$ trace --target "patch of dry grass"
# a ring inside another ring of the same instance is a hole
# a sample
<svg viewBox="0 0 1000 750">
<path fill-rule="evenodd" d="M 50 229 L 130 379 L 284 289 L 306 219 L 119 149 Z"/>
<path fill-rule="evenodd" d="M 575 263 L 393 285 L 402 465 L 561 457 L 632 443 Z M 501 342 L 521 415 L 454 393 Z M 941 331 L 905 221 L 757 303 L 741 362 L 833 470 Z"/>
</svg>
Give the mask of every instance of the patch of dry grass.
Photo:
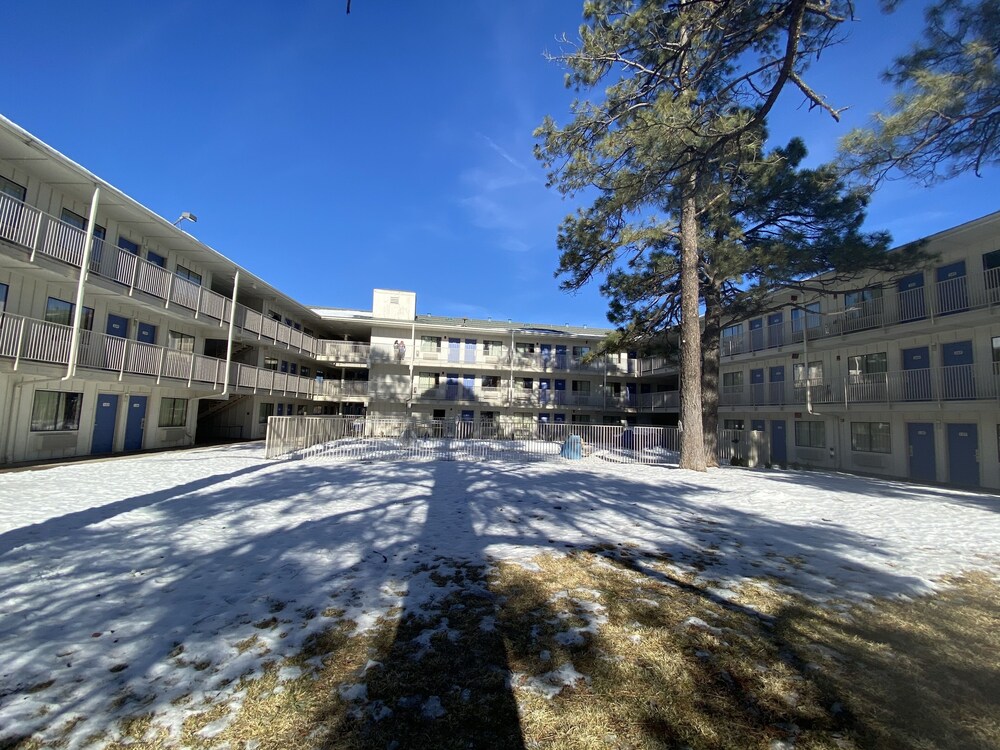
<svg viewBox="0 0 1000 750">
<path fill-rule="evenodd" d="M 431 612 L 392 610 L 373 629 L 359 636 L 338 611 L 323 611 L 334 623 L 288 659 L 266 652 L 264 676 L 240 681 L 241 706 L 207 703 L 186 720 L 180 742 L 170 740 L 141 708 L 120 727 L 127 741 L 111 745 L 112 750 L 228 747 L 287 748 L 527 748 L 710 749 L 1000 748 L 1000 585 L 982 574 L 955 579 L 939 594 L 910 600 L 875 601 L 862 606 L 820 606 L 778 591 L 763 580 L 745 586 L 731 602 L 719 599 L 664 559 L 624 547 L 607 547 L 536 558 L 537 570 L 501 563 L 488 573 L 475 566 L 454 563 L 432 571 L 431 579 L 444 588 L 457 588 Z M 229 712 L 236 717 L 219 732 L 201 733 Z M 42 745 L 22 737 L 5 747 L 34 750 Z M 280 669 L 301 667 L 300 676 L 279 680 Z M 238 646 L 241 652 L 258 646 L 252 637 Z"/>
</svg>

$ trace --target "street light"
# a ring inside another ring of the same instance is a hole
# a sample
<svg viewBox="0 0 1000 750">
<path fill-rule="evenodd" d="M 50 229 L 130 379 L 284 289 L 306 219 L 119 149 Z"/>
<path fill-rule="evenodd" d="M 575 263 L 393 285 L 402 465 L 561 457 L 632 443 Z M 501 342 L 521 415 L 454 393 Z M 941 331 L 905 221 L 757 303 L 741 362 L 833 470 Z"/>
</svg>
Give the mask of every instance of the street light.
<svg viewBox="0 0 1000 750">
<path fill-rule="evenodd" d="M 173 224 L 176 228 L 183 220 L 187 220 L 193 223 L 196 223 L 198 219 L 195 215 L 190 212 L 184 211 L 180 216 Z"/>
</svg>

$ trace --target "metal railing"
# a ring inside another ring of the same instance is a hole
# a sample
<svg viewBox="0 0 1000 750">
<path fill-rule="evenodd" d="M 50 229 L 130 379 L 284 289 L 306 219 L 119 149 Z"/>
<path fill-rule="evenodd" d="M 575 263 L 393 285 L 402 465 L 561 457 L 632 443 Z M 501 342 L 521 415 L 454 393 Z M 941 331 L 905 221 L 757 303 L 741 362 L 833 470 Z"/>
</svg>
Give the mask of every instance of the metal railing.
<svg viewBox="0 0 1000 750">
<path fill-rule="evenodd" d="M 889 404 L 921 401 L 1000 400 L 1000 371 L 995 363 L 974 364 L 863 374 L 852 374 L 820 381 L 759 383 L 722 388 L 720 404 L 726 406 L 759 406 L 793 404 L 841 404 L 847 407 L 853 404 L 885 403 Z"/>
<path fill-rule="evenodd" d="M 813 340 L 845 335 L 853 332 L 904 324 L 1000 305 L 1000 267 L 948 279 L 906 290 L 884 288 L 881 296 L 819 313 L 806 313 L 794 319 L 784 317 L 780 323 L 764 324 L 765 318 L 753 329 L 753 321 L 743 323 L 739 332 L 723 335 L 720 342 L 721 354 L 729 356 L 775 348 L 802 342 L 804 337 Z M 643 370 L 655 369 L 652 357 L 643 363 Z"/>
<path fill-rule="evenodd" d="M 317 340 L 314 355 L 319 359 L 342 363 L 352 363 L 359 364 L 368 363 L 375 352 L 369 343 L 358 342 L 327 340 Z"/>
<path fill-rule="evenodd" d="M 120 381 L 126 374 L 155 377 L 158 383 L 165 379 L 185 382 L 190 387 L 197 383 L 201 387 L 222 388 L 226 381 L 226 364 L 223 360 L 191 352 L 176 350 L 97 332 L 82 330 L 77 364 L 78 368 L 116 373 Z M 72 327 L 7 313 L 0 313 L 0 358 L 12 359 L 16 370 L 22 361 L 68 366 Z M 315 393 L 316 383 L 310 379 L 271 371 L 240 363 L 231 363 L 228 375 L 230 387 L 309 398 Z"/>
<path fill-rule="evenodd" d="M 424 419 L 416 417 L 269 417 L 265 453 L 267 459 L 291 455 L 349 460 L 430 459 L 549 460 L 595 456 L 611 461 L 635 463 L 677 463 L 678 437 L 676 428 L 534 422 L 505 418 L 473 421 Z M 579 453 L 572 446 L 571 435 L 581 438 Z"/>
<path fill-rule="evenodd" d="M 229 322 L 233 305 L 229 298 L 182 277 L 105 240 L 94 237 L 89 272 L 127 287 L 130 295 L 138 291 L 162 300 L 165 306 L 177 305 L 191 311 L 196 319 L 206 318 L 221 325 Z M 0 194 L 0 238 L 29 249 L 33 261 L 38 253 L 60 261 L 81 268 L 86 232 L 11 196 Z M 235 324 L 238 330 L 289 348 L 313 355 L 317 348 L 317 340 L 312 336 L 237 303 Z"/>
</svg>

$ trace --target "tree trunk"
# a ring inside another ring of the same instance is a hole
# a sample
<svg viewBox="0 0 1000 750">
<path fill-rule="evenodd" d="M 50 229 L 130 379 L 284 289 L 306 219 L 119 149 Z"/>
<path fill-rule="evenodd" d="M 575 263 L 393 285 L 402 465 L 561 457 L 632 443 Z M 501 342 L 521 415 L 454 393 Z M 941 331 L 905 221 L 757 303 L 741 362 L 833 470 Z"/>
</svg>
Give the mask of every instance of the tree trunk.
<svg viewBox="0 0 1000 750">
<path fill-rule="evenodd" d="M 702 417 L 706 450 L 706 464 L 710 467 L 718 467 L 718 422 L 720 358 L 721 303 L 717 288 L 710 280 L 705 286 L 704 292 L 705 302 L 705 329 L 702 334 L 703 369 L 702 374 Z"/>
<path fill-rule="evenodd" d="M 680 468 L 702 471 L 707 470 L 702 419 L 701 374 L 701 333 L 699 315 L 699 267 L 698 234 L 696 211 L 696 177 L 687 178 L 687 188 L 681 209 L 681 269 L 680 384 Z"/>
</svg>

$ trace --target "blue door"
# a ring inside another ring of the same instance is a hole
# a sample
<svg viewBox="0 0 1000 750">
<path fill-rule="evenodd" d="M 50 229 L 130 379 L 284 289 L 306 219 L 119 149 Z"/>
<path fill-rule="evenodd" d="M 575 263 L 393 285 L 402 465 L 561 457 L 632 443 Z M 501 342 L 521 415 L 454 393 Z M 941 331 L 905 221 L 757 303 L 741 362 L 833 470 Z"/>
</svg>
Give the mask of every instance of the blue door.
<svg viewBox="0 0 1000 750">
<path fill-rule="evenodd" d="M 474 363 L 476 360 L 476 352 L 477 340 L 473 339 L 465 339 L 465 362 L 470 363 Z"/>
<path fill-rule="evenodd" d="M 907 423 L 907 431 L 909 462 L 909 478 L 915 481 L 930 482 L 936 481 L 936 455 L 934 439 L 934 429 L 932 423 Z"/>
<path fill-rule="evenodd" d="M 976 486 L 980 484 L 978 453 L 978 433 L 976 424 L 967 423 L 965 424 L 947 424 L 947 434 L 949 473 L 948 481 L 953 484 Z"/>
<path fill-rule="evenodd" d="M 784 403 L 784 366 L 774 366 L 769 368 L 769 404 L 780 404 Z"/>
<path fill-rule="evenodd" d="M 563 379 L 556 379 L 554 382 L 555 398 L 555 402 L 558 406 L 566 403 L 566 381 Z"/>
<path fill-rule="evenodd" d="M 539 379 L 539 400 L 542 405 L 548 405 L 550 398 L 550 388 L 551 384 L 548 378 Z"/>
<path fill-rule="evenodd" d="M 91 454 L 97 454 L 111 453 L 113 449 L 119 399 L 117 394 L 99 394 L 97 398 L 97 407 L 93 432 Z"/>
<path fill-rule="evenodd" d="M 917 347 L 915 348 L 902 350 L 904 399 L 909 401 L 920 400 L 928 400 L 932 398 L 931 376 L 929 357 L 929 347 Z"/>
<path fill-rule="evenodd" d="M 973 374 L 973 353 L 971 340 L 942 345 L 942 387 L 943 397 L 947 399 L 975 399 L 975 386 Z"/>
<path fill-rule="evenodd" d="M 449 400 L 456 400 L 458 396 L 459 377 L 459 373 L 450 373 L 446 375 L 446 398 Z"/>
<path fill-rule="evenodd" d="M 756 351 L 764 348 L 764 343 L 763 318 L 757 318 L 749 321 L 750 341 L 751 351 Z"/>
<path fill-rule="evenodd" d="M 128 319 L 117 315 L 109 314 L 108 317 L 106 331 L 107 335 L 126 339 L 128 331 Z"/>
<path fill-rule="evenodd" d="M 926 315 L 924 291 L 924 274 L 920 272 L 903 278 L 898 281 L 898 292 L 900 321 L 904 322 L 923 319 Z"/>
<path fill-rule="evenodd" d="M 124 443 L 124 451 L 130 451 L 141 450 L 143 446 L 143 439 L 147 401 L 147 396 L 129 396 Z"/>
<path fill-rule="evenodd" d="M 767 320 L 768 331 L 767 338 L 769 347 L 777 347 L 782 346 L 784 342 L 783 319 L 783 313 L 779 312 L 768 315 Z"/>
<path fill-rule="evenodd" d="M 944 315 L 963 311 L 968 309 L 968 289 L 965 262 L 959 261 L 936 269 L 938 314 Z"/>
<path fill-rule="evenodd" d="M 767 403 L 765 391 L 764 378 L 764 371 L 761 367 L 760 369 L 751 369 L 750 374 L 751 397 L 753 405 Z"/>
<path fill-rule="evenodd" d="M 786 424 L 786 420 L 771 420 L 771 432 L 770 447 L 771 463 L 783 467 L 787 465 Z"/>
<path fill-rule="evenodd" d="M 470 400 L 475 399 L 475 375 L 465 374 L 463 377 L 463 399 Z"/>
<path fill-rule="evenodd" d="M 556 345 L 555 349 L 556 351 L 556 367 L 559 369 L 566 369 L 568 364 L 567 349 L 566 345 Z"/>
<path fill-rule="evenodd" d="M 136 340 L 143 343 L 150 344 L 155 344 L 156 336 L 156 326 L 147 323 L 139 322 L 137 328 Z"/>
<path fill-rule="evenodd" d="M 461 339 L 457 338 L 449 338 L 448 343 L 449 343 L 448 358 L 448 362 L 459 362 L 460 360 Z"/>
<path fill-rule="evenodd" d="M 552 363 L 552 344 L 541 344 L 540 347 L 542 366 L 544 370 L 548 370 Z"/>
</svg>

